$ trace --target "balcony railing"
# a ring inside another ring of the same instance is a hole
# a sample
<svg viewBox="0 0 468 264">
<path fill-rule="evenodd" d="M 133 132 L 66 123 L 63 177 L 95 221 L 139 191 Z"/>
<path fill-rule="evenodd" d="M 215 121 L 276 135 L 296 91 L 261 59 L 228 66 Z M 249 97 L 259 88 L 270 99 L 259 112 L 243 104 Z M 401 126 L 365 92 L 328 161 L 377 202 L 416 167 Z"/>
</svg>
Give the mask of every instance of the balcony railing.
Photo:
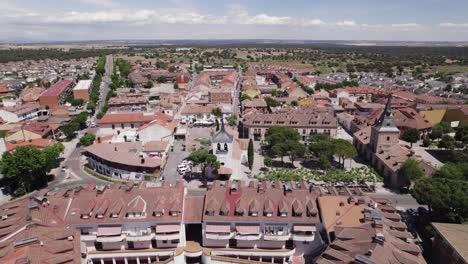
<svg viewBox="0 0 468 264">
<path fill-rule="evenodd" d="M 234 235 L 235 233 L 233 232 L 229 232 L 231 233 L 206 233 L 205 235 L 207 239 L 222 240 L 226 240 L 231 239 Z"/>
<path fill-rule="evenodd" d="M 148 232 L 127 232 L 126 239 L 128 241 L 135 241 L 133 242 L 140 241 L 150 241 L 155 236 L 154 233 Z"/>
<path fill-rule="evenodd" d="M 251 234 L 245 235 L 237 234 L 235 237 L 235 239 L 239 240 L 250 241 L 260 240 L 262 236 L 262 234 Z"/>
<path fill-rule="evenodd" d="M 180 239 L 180 234 L 178 233 L 169 233 L 167 234 L 159 233 L 155 235 L 155 240 L 173 240 Z"/>
<path fill-rule="evenodd" d="M 290 239 L 291 235 L 288 233 L 265 233 L 264 236 L 264 240 L 277 241 L 286 241 Z"/>
<path fill-rule="evenodd" d="M 124 240 L 126 236 L 123 234 L 122 234 L 118 236 L 111 236 L 97 237 L 96 241 L 99 242 L 119 242 Z"/>
<path fill-rule="evenodd" d="M 81 241 L 95 241 L 96 239 L 96 235 L 94 234 L 89 234 L 85 235 L 81 235 L 80 237 Z"/>
<path fill-rule="evenodd" d="M 296 241 L 309 242 L 310 242 L 314 241 L 315 237 L 315 235 L 314 233 L 310 234 L 302 233 L 293 233 L 292 235 L 292 239 Z"/>
</svg>

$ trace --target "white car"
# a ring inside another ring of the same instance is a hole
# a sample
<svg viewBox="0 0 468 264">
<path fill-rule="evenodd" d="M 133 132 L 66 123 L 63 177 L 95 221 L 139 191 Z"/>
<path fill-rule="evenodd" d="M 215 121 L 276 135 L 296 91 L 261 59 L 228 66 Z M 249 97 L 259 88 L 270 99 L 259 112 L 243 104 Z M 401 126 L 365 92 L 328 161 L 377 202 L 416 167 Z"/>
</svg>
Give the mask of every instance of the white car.
<svg viewBox="0 0 468 264">
<path fill-rule="evenodd" d="M 194 163 L 192 161 L 188 160 L 184 160 L 179 164 L 182 165 L 191 165 Z"/>
<path fill-rule="evenodd" d="M 191 172 L 191 169 L 188 167 L 181 167 L 183 168 L 178 168 L 178 172 L 181 174 L 184 174 L 188 172 Z"/>
<path fill-rule="evenodd" d="M 96 125 L 93 121 L 90 125 L 91 129 L 92 128 L 96 127 Z"/>
</svg>

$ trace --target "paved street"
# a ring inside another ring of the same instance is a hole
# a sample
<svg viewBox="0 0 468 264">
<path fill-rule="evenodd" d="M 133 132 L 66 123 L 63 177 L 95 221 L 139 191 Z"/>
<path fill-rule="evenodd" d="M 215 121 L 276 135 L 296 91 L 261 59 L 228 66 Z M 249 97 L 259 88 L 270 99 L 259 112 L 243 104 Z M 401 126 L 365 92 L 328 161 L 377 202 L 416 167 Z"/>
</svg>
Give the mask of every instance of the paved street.
<svg viewBox="0 0 468 264">
<path fill-rule="evenodd" d="M 182 151 L 182 145 L 186 143 L 183 141 L 174 141 L 174 151 L 169 153 L 168 159 L 164 169 L 162 173 L 163 179 L 170 182 L 172 184 L 173 184 L 178 180 L 182 178 L 182 176 L 178 173 L 177 169 L 177 165 L 184 159 L 188 157 L 190 153 L 186 151 Z"/>
<path fill-rule="evenodd" d="M 91 183 L 106 183 L 106 182 L 89 175 L 82 170 L 82 165 L 86 159 L 81 154 L 83 149 L 80 147 L 76 147 L 80 137 L 86 133 L 96 133 L 97 128 L 88 128 L 82 131 L 79 131 L 77 137 L 72 140 L 71 142 L 64 142 L 65 150 L 62 156 L 65 160 L 60 165 L 68 169 L 64 172 L 59 168 L 52 171 L 56 175 L 55 180 L 49 183 L 48 188 L 56 188 L 76 186 L 77 185 Z M 94 115 L 91 119 L 92 123 L 96 121 L 95 115 L 101 111 L 104 105 L 105 99 L 109 90 L 109 85 L 111 81 L 111 77 L 113 70 L 113 60 L 112 55 L 107 55 L 106 58 L 105 74 L 103 77 L 100 89 L 100 98 L 101 98 Z"/>
</svg>

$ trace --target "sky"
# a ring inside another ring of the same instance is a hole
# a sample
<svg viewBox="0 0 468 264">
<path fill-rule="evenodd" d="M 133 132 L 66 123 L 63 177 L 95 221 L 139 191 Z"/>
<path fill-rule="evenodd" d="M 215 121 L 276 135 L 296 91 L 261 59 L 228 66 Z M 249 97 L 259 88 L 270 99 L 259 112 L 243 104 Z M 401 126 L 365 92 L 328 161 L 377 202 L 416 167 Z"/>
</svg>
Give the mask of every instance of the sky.
<svg viewBox="0 0 468 264">
<path fill-rule="evenodd" d="M 29 40 L 52 41 L 136 39 L 280 39 L 303 40 L 374 40 L 397 41 L 468 41 L 468 0 L 285 0 L 239 0 L 235 1 L 219 0 L 86 0 L 0 0 L 0 40 Z"/>
</svg>

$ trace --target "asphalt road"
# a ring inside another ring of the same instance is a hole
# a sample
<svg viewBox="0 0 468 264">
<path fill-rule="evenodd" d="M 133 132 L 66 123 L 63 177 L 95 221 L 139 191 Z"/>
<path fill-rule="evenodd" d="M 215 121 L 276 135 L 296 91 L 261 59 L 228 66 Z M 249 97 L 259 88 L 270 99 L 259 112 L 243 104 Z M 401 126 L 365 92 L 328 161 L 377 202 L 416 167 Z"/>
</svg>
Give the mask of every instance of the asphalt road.
<svg viewBox="0 0 468 264">
<path fill-rule="evenodd" d="M 182 160 L 188 157 L 190 153 L 186 151 L 182 151 L 182 145 L 185 144 L 185 141 L 174 141 L 174 151 L 169 153 L 168 157 L 167 162 L 161 175 L 162 175 L 164 180 L 170 182 L 171 184 L 175 184 L 178 180 L 182 179 L 182 175 L 180 175 L 176 168 L 180 163 Z"/>
<path fill-rule="evenodd" d="M 70 155 L 61 165 L 67 167 L 68 172 L 60 172 L 57 176 L 55 180 L 49 183 L 48 187 L 49 189 L 56 188 L 70 187 L 84 184 L 95 183 L 108 183 L 105 181 L 101 180 L 89 175 L 82 170 L 81 164 L 80 160 L 82 159 L 81 152 L 84 150 L 80 147 L 74 147 L 73 145 L 74 149 Z M 95 115 L 101 111 L 104 105 L 105 99 L 109 90 L 109 85 L 111 82 L 111 77 L 113 70 L 113 59 L 111 54 L 106 57 L 105 75 L 103 77 L 100 89 L 100 99 L 101 99 L 95 112 Z M 78 134 L 91 133 L 96 133 L 98 128 L 87 128 Z M 69 181 L 64 181 L 67 173 L 71 173 L 71 176 L 79 178 L 79 180 Z M 97 119 L 94 115 L 91 119 L 93 123 Z"/>
</svg>

